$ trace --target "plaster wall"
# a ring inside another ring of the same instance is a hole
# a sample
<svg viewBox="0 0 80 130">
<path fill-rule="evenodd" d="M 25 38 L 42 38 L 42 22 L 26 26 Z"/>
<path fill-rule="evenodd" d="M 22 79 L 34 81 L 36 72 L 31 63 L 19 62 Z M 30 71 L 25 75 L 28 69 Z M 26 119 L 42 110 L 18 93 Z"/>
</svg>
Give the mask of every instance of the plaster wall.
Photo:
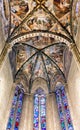
<svg viewBox="0 0 80 130">
<path fill-rule="evenodd" d="M 0 120 L 1 124 L 0 122 L 1 126 L 0 124 L 0 130 L 5 130 L 5 125 L 7 121 L 8 117 L 7 118 L 8 114 L 8 110 L 10 113 L 10 107 L 11 103 L 9 102 L 12 102 L 13 92 L 14 92 L 13 89 L 12 85 L 13 83 L 12 73 L 10 67 L 8 56 L 7 55 L 1 69 L 0 70 Z"/>
<path fill-rule="evenodd" d="M 79 70 L 74 58 L 73 57 L 72 61 L 69 73 L 68 78 L 68 88 L 69 98 L 71 102 L 71 105 L 73 113 L 75 128 L 75 130 L 79 130 L 80 128 L 79 124 L 80 118 L 80 90 L 79 92 L 80 88 L 80 70 Z"/>
<path fill-rule="evenodd" d="M 80 88 L 80 68 L 79 70 L 80 67 L 78 67 L 76 61 L 74 57 L 73 57 L 69 73 L 68 78 L 68 86 L 69 98 L 71 101 L 71 107 L 73 108 L 71 108 L 73 112 L 73 117 L 74 119 L 73 120 L 75 128 L 75 130 L 79 130 L 80 126 L 79 125 L 80 117 L 79 119 L 80 115 L 80 99 L 79 101 L 80 97 L 80 90 L 79 92 Z M 76 38 L 75 41 L 76 39 L 76 44 L 79 50 L 80 53 L 80 17 L 78 20 L 78 25 L 76 26 L 78 26 Z"/>
</svg>

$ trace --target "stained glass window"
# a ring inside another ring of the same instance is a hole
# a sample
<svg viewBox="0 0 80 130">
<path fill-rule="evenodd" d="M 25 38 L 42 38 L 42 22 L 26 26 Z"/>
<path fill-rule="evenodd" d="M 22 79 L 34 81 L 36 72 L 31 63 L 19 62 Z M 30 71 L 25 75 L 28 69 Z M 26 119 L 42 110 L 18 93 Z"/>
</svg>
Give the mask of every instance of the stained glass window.
<svg viewBox="0 0 80 130">
<path fill-rule="evenodd" d="M 46 130 L 46 97 L 43 90 L 40 88 L 36 91 L 36 92 L 34 96 L 34 111 L 33 124 L 33 130 Z"/>
<path fill-rule="evenodd" d="M 9 118 L 7 126 L 7 129 L 5 130 L 7 130 L 11 129 L 14 121 L 14 117 L 16 110 L 17 106 L 18 96 L 19 87 L 16 87 L 14 95 L 12 102 L 12 105 Z"/>
<path fill-rule="evenodd" d="M 35 94 L 34 99 L 34 119 L 33 130 L 38 130 L 39 128 L 39 99 L 38 94 Z"/>
<path fill-rule="evenodd" d="M 23 102 L 24 92 L 22 89 L 19 95 L 18 103 L 16 116 L 15 123 L 15 125 L 14 130 L 19 130 L 19 126 L 20 120 L 22 109 Z"/>
<path fill-rule="evenodd" d="M 69 107 L 67 98 L 64 86 L 60 86 L 60 87 L 56 89 L 55 93 L 57 102 L 58 109 L 60 121 L 61 126 L 62 130 L 74 130 L 71 118 Z"/>
<path fill-rule="evenodd" d="M 65 90 L 64 86 L 63 86 L 59 89 L 61 89 L 61 95 L 64 108 L 65 116 L 67 124 L 68 130 L 74 130 L 73 127 L 73 126 L 70 113 L 68 102 Z"/>
<path fill-rule="evenodd" d="M 19 126 L 21 114 L 23 101 L 24 93 L 23 89 L 20 87 L 23 85 L 19 84 L 21 85 L 17 85 L 17 87 L 15 89 L 14 97 L 13 98 L 12 105 L 9 118 L 6 130 L 10 130 L 14 129 L 15 130 L 19 130 Z M 14 123 L 15 123 L 15 124 L 14 125 Z"/>
<path fill-rule="evenodd" d="M 40 118 L 41 126 L 41 130 L 46 130 L 46 99 L 44 95 L 41 95 L 40 100 Z"/>
<path fill-rule="evenodd" d="M 60 90 L 56 90 L 56 97 L 58 109 L 59 116 L 60 118 L 60 122 L 62 130 L 66 130 L 65 122 L 63 110 L 62 101 L 60 93 Z"/>
</svg>

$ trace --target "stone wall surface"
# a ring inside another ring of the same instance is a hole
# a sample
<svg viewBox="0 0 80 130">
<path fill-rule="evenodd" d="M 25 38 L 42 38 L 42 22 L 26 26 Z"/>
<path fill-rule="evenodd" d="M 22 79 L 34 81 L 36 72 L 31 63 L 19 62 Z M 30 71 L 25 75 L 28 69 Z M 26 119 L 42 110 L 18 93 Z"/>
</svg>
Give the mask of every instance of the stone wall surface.
<svg viewBox="0 0 80 130">
<path fill-rule="evenodd" d="M 0 126 L 0 130 L 5 130 L 5 126 L 7 119 L 8 109 L 10 112 L 10 108 L 9 108 L 11 105 L 12 99 L 13 95 L 12 97 L 13 94 L 11 93 L 15 92 L 13 90 L 13 82 L 12 73 L 10 67 L 8 56 L 6 56 L 5 60 L 1 69 L 0 70 L 0 119 L 1 125 Z"/>
<path fill-rule="evenodd" d="M 74 120 L 73 120 L 75 124 L 75 130 L 79 130 L 79 126 L 80 128 L 79 124 L 80 118 L 79 119 L 80 115 L 80 100 L 79 102 L 80 96 L 80 90 L 79 92 L 80 86 L 80 71 L 77 66 L 74 58 L 73 57 L 72 61 L 69 73 L 68 80 L 68 88 L 69 98 L 71 102 L 72 109 L 74 118 Z"/>
</svg>

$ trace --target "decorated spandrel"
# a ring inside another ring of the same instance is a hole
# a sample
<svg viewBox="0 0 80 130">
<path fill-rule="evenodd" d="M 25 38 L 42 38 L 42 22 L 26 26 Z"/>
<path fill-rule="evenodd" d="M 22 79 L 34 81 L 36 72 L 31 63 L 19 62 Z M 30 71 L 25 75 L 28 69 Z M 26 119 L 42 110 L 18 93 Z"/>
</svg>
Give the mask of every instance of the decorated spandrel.
<svg viewBox="0 0 80 130">
<path fill-rule="evenodd" d="M 13 98 L 12 105 L 9 118 L 6 130 L 8 130 L 12 128 L 14 120 L 14 116 L 16 111 L 18 99 L 19 93 L 18 94 L 19 89 L 18 85 L 15 90 L 14 97 Z"/>
<path fill-rule="evenodd" d="M 39 130 L 39 99 L 38 94 L 35 94 L 34 97 L 34 111 L 33 124 L 33 130 Z"/>
</svg>

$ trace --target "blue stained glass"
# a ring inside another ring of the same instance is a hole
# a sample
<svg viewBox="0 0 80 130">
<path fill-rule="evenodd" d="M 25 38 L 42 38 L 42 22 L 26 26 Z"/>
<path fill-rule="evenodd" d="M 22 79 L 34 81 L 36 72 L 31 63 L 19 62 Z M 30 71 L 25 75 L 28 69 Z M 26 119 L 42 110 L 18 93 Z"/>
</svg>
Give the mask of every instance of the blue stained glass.
<svg viewBox="0 0 80 130">
<path fill-rule="evenodd" d="M 15 89 L 15 91 L 14 96 L 12 101 L 12 105 L 9 118 L 6 130 L 11 129 L 13 124 L 14 119 L 14 115 L 16 110 L 18 98 L 18 93 L 19 89 L 18 85 Z"/>
<path fill-rule="evenodd" d="M 19 96 L 18 102 L 18 106 L 16 116 L 15 125 L 14 130 L 18 130 L 19 128 L 20 119 L 22 110 L 22 106 L 23 102 L 24 92 L 21 92 Z"/>
<path fill-rule="evenodd" d="M 63 110 L 62 105 L 61 93 L 59 89 L 57 89 L 55 93 L 56 95 L 56 97 L 58 109 L 60 120 L 60 122 L 62 130 L 66 130 L 65 122 Z"/>
<path fill-rule="evenodd" d="M 40 114 L 41 126 L 41 130 L 46 130 L 46 99 L 45 95 L 41 95 L 40 100 Z"/>
<path fill-rule="evenodd" d="M 22 88 L 21 89 L 22 85 L 21 84 L 17 85 L 17 86 L 15 90 L 14 96 L 12 101 L 12 105 L 9 118 L 6 130 L 10 130 L 13 129 L 13 126 L 15 120 L 15 125 L 14 130 L 18 130 L 19 129 L 19 125 L 21 113 L 23 100 L 24 92 Z M 16 113 L 16 117 L 15 119 L 15 115 Z M 17 114 L 16 112 L 17 109 Z"/>
<path fill-rule="evenodd" d="M 68 130 L 74 130 L 73 125 L 72 125 L 71 116 L 70 116 L 69 106 L 68 106 L 68 100 L 67 100 L 66 92 L 65 92 L 65 89 L 64 86 L 62 86 L 56 89 L 55 94 L 56 94 L 57 106 L 58 106 L 59 116 L 60 117 L 61 128 L 62 128 L 62 130 L 66 130 L 66 127 Z M 65 121 L 66 121 L 66 125 L 65 125 Z M 64 118 L 64 116 L 66 117 Z M 64 119 L 66 119 L 64 120 Z"/>
<path fill-rule="evenodd" d="M 44 91 L 42 89 L 38 89 L 36 92 L 36 94 L 34 96 L 34 115 L 33 126 L 33 130 L 39 130 L 39 126 L 41 130 L 46 130 L 46 98 L 44 94 Z"/>
<path fill-rule="evenodd" d="M 68 102 L 65 90 L 64 86 L 63 86 L 60 88 L 61 92 L 62 100 L 64 107 L 65 114 L 68 127 L 68 130 L 74 130 L 73 125 L 71 119 L 71 117 L 69 109 Z"/>
<path fill-rule="evenodd" d="M 38 94 L 35 94 L 34 97 L 34 119 L 33 126 L 33 130 L 38 130 L 39 126 L 39 99 Z"/>
<path fill-rule="evenodd" d="M 18 130 L 18 128 L 14 128 L 14 130 Z"/>
</svg>

